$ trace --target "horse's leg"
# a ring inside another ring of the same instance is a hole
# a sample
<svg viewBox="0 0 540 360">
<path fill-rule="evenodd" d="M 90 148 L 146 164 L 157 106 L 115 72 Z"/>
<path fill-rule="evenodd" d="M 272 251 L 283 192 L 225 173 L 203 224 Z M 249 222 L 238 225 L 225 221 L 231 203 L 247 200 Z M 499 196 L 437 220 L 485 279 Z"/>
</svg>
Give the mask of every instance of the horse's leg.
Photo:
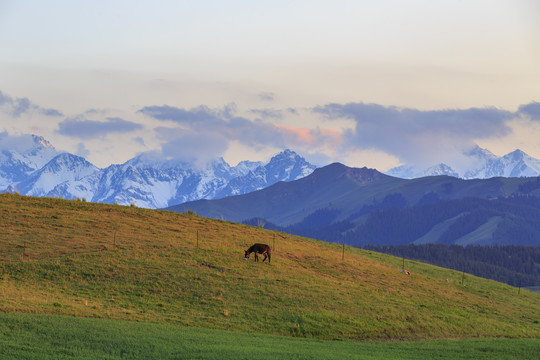
<svg viewBox="0 0 540 360">
<path fill-rule="evenodd" d="M 267 258 L 267 253 L 262 254 L 264 255 L 263 263 Z"/>
<path fill-rule="evenodd" d="M 257 252 L 253 253 L 255 254 L 255 262 L 258 262 L 258 257 Z"/>
</svg>

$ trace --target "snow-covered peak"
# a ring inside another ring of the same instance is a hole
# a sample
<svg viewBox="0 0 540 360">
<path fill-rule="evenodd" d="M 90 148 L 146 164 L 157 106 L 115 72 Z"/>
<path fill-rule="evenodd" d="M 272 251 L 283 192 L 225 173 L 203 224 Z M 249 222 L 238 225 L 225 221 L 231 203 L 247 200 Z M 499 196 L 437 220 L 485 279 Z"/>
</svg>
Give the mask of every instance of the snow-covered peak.
<svg viewBox="0 0 540 360">
<path fill-rule="evenodd" d="M 228 170 L 231 168 L 229 164 L 221 157 L 218 157 L 220 158 L 214 160 L 209 163 L 209 167 L 213 169 L 224 169 Z"/>
<path fill-rule="evenodd" d="M 406 179 L 410 179 L 429 176 L 437 176 L 444 175 L 448 176 L 459 177 L 459 174 L 453 169 L 449 166 L 441 162 L 440 164 L 432 166 L 426 169 L 417 167 L 411 166 L 402 165 L 389 170 L 386 174 L 392 176 Z"/>
<path fill-rule="evenodd" d="M 500 158 L 500 167 L 504 168 L 502 176 L 509 177 L 521 177 L 540 176 L 540 160 L 533 158 L 521 150 L 517 149 L 517 150 L 507 154 Z"/>
<path fill-rule="evenodd" d="M 43 137 L 41 136 L 35 135 L 33 134 L 31 135 L 34 141 L 34 143 L 40 145 L 45 148 L 55 149 L 53 145 Z"/>
<path fill-rule="evenodd" d="M 33 135 L 28 135 L 10 136 L 5 132 L 0 134 L 0 189 L 10 185 L 13 186 L 22 180 L 29 174 L 41 168 L 58 154 L 55 148 L 47 141 L 41 137 Z"/>
<path fill-rule="evenodd" d="M 388 175 L 395 177 L 407 179 L 413 179 L 418 172 L 418 171 L 415 167 L 406 165 L 399 165 L 399 166 L 392 168 L 384 173 Z"/>
<path fill-rule="evenodd" d="M 285 150 L 273 156 L 269 162 L 269 164 L 273 162 L 288 161 L 296 161 L 303 160 L 303 158 L 293 151 L 289 149 L 285 149 Z"/>
<path fill-rule="evenodd" d="M 466 152 L 465 153 L 466 156 L 484 159 L 493 159 L 497 158 L 497 156 L 487 149 L 481 148 L 477 145 L 475 145 L 470 151 Z"/>
<path fill-rule="evenodd" d="M 255 171 L 257 168 L 265 166 L 264 165 L 264 163 L 260 161 L 251 161 L 245 160 L 247 161 L 242 161 L 236 166 L 231 169 L 238 175 L 236 176 L 242 176 L 246 175 L 251 172 Z"/>
<path fill-rule="evenodd" d="M 424 171 L 423 176 L 435 176 L 444 175 L 456 177 L 459 177 L 458 173 L 455 171 L 449 166 L 443 163 L 440 163 L 440 164 L 433 166 L 429 168 Z"/>
<path fill-rule="evenodd" d="M 434 175 L 447 175 L 464 178 L 465 179 L 501 177 L 523 177 L 540 176 L 540 160 L 534 158 L 522 151 L 518 149 L 503 156 L 498 157 L 489 151 L 477 146 L 470 151 L 464 154 L 467 163 L 466 167 L 459 172 L 454 170 L 449 166 L 444 164 L 440 164 L 426 169 L 412 166 L 407 166 L 403 165 L 392 169 L 387 172 L 388 175 L 404 178 L 413 178 Z"/>
<path fill-rule="evenodd" d="M 510 161 L 523 161 L 527 158 L 532 158 L 519 149 L 517 149 L 505 155 L 501 158 Z"/>
<path fill-rule="evenodd" d="M 80 175 L 81 171 L 87 174 L 82 174 L 82 176 L 86 176 L 90 172 L 95 172 L 99 170 L 98 168 L 83 158 L 69 153 L 63 153 L 58 155 L 46 164 L 40 171 L 56 172 L 65 171 L 71 172 L 75 171 L 77 172 L 76 176 Z"/>
<path fill-rule="evenodd" d="M 59 184 L 70 181 L 77 181 L 94 174 L 101 170 L 81 157 L 67 153 L 62 153 L 54 158 L 41 168 L 32 174 L 19 185 L 22 193 L 35 196 L 45 196 Z"/>
<path fill-rule="evenodd" d="M 213 175 L 216 177 L 220 177 L 226 179 L 227 181 L 231 179 L 231 166 L 221 157 L 219 158 L 214 160 L 209 163 L 208 169 L 204 172 L 208 175 Z"/>
<path fill-rule="evenodd" d="M 165 162 L 161 154 L 155 151 L 150 151 L 148 152 L 144 152 L 137 155 L 133 158 L 124 163 L 124 165 L 132 166 L 138 168 L 154 167 L 159 166 Z"/>
<path fill-rule="evenodd" d="M 297 154 L 293 151 L 287 149 L 280 153 L 271 158 L 271 159 L 265 167 L 267 174 L 268 181 L 273 181 L 278 178 L 281 181 L 292 181 L 306 176 L 312 173 L 316 167 L 308 162 L 302 157 Z"/>
</svg>

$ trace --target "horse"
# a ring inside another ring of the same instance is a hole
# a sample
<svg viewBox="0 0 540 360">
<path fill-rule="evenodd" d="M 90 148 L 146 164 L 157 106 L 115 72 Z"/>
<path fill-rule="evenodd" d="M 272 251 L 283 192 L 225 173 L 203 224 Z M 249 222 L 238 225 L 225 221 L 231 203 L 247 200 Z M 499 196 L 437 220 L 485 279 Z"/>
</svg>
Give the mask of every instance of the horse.
<svg viewBox="0 0 540 360">
<path fill-rule="evenodd" d="M 269 262 L 270 264 L 271 258 L 271 249 L 269 245 L 259 243 L 255 243 L 257 244 L 252 245 L 249 249 L 245 251 L 245 260 L 248 260 L 251 253 L 255 253 L 255 257 L 254 261 L 258 263 L 258 254 L 260 254 L 264 255 L 263 263 L 268 257 Z"/>
</svg>

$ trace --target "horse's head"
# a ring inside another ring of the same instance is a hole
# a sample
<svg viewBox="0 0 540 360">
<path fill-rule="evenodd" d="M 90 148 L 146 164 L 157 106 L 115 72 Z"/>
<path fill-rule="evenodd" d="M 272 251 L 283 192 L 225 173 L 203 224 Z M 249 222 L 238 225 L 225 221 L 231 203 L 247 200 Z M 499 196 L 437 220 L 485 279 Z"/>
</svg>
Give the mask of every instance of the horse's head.
<svg viewBox="0 0 540 360">
<path fill-rule="evenodd" d="M 244 260 L 248 260 L 250 255 L 250 254 L 246 249 L 245 254 Z"/>
</svg>

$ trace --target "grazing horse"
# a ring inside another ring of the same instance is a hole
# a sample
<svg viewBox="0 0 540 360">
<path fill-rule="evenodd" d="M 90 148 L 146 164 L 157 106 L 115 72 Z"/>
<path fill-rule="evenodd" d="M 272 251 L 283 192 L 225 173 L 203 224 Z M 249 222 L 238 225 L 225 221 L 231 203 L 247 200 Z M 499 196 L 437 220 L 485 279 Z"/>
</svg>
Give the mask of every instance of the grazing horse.
<svg viewBox="0 0 540 360">
<path fill-rule="evenodd" d="M 257 243 L 253 245 L 249 248 L 249 249 L 245 251 L 245 260 L 248 260 L 251 253 L 255 253 L 255 259 L 254 261 L 258 262 L 258 254 L 260 254 L 264 255 L 263 263 L 268 257 L 269 262 L 270 264 L 271 258 L 271 250 L 269 245 Z"/>
</svg>

